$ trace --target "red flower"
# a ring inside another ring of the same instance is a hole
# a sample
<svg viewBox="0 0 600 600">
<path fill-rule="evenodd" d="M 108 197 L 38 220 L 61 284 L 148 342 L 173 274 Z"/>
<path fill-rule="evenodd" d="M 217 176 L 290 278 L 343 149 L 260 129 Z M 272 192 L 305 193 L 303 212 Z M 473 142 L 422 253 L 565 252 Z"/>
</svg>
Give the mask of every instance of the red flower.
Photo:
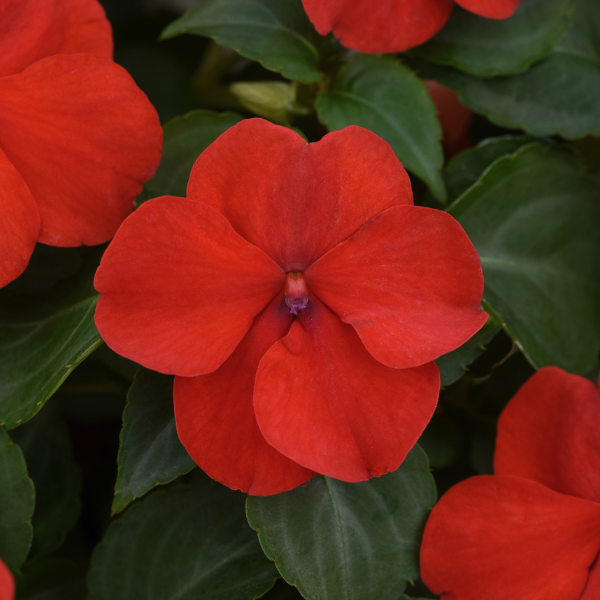
<svg viewBox="0 0 600 600">
<path fill-rule="evenodd" d="M 112 42 L 110 26 L 97 0 L 5 0 L 0 7 L 0 189 L 0 287 L 17 277 L 25 268 L 37 241 L 56 246 L 94 245 L 108 241 L 126 216 L 133 210 L 133 201 L 159 164 L 162 134 L 155 110 L 127 73 L 112 61 Z"/>
<path fill-rule="evenodd" d="M 454 4 L 453 0 L 342 0 L 303 0 L 304 7 L 311 21 L 319 33 L 323 35 L 333 31 L 344 46 L 364 53 L 379 53 L 400 52 L 419 45 L 430 39 L 441 29 L 448 19 Z M 461 7 L 480 16 L 493 19 L 503 19 L 511 16 L 522 0 L 455 0 Z"/>
<path fill-rule="evenodd" d="M 449 491 L 434 508 L 426 527 L 421 554 L 422 576 L 427 585 L 444 600 L 504 600 L 511 597 L 520 600 L 597 600 L 600 596 L 600 390 L 587 379 L 569 374 L 556 367 L 548 367 L 540 370 L 522 387 L 503 412 L 499 421 L 495 460 L 495 476 L 475 477 L 460 483 Z"/>
<path fill-rule="evenodd" d="M 15 584 L 14 579 L 11 572 L 2 560 L 0 558 L 0 600 L 13 600 L 15 595 Z"/>
<path fill-rule="evenodd" d="M 105 254 L 94 283 L 101 295 L 96 314 L 97 326 L 110 347 L 152 369 L 177 375 L 174 388 L 175 414 L 179 436 L 191 456 L 213 479 L 256 495 L 274 494 L 302 484 L 317 472 L 348 481 L 364 480 L 396 469 L 422 432 L 436 405 L 440 378 L 433 359 L 459 346 L 481 327 L 487 318 L 480 310 L 483 282 L 478 255 L 458 223 L 445 212 L 413 206 L 409 178 L 387 143 L 359 126 L 331 133 L 317 143 L 307 144 L 296 132 L 255 118 L 230 128 L 195 161 L 185 199 L 165 197 L 149 201 L 124 222 Z"/>
</svg>

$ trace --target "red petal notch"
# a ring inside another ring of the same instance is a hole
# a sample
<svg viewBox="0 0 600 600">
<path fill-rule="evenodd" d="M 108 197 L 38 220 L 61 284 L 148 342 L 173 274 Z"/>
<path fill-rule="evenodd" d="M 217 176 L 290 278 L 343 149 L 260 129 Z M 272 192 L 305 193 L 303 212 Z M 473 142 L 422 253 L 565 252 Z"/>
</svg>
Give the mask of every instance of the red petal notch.
<svg viewBox="0 0 600 600">
<path fill-rule="evenodd" d="M 96 324 L 106 343 L 118 353 L 157 371 L 190 377 L 208 373 L 218 368 L 233 351 L 251 326 L 253 319 L 283 287 L 286 275 L 261 251 L 237 235 L 223 216 L 206 204 L 173 197 L 163 197 L 145 203 L 125 221 L 104 255 L 95 279 L 95 287 L 101 293 L 96 312 Z"/>
<path fill-rule="evenodd" d="M 410 180 L 388 143 L 369 131 L 355 126 L 328 134 L 319 142 L 308 145 L 303 138 L 292 130 L 274 125 L 262 119 L 243 120 L 220 136 L 197 160 L 192 170 L 187 193 L 188 197 L 208 203 L 224 214 L 237 232 L 250 242 L 263 250 L 286 271 L 303 271 L 316 259 L 352 234 L 381 211 L 398 204 L 412 204 Z"/>
<path fill-rule="evenodd" d="M 144 184 L 153 174 L 160 159 L 162 132 L 156 111 L 125 70 L 109 60 L 91 55 L 78 54 L 55 56 L 38 61 L 21 73 L 0 79 L 0 146 L 26 182 L 38 206 L 41 220 L 40 242 L 60 246 L 95 245 L 110 239 L 122 221 L 133 209 L 133 202 Z"/>
<path fill-rule="evenodd" d="M 463 481 L 446 493 L 434 508 L 426 526 L 421 551 L 421 571 L 423 580 L 430 589 L 444 600 L 517 600 L 578 600 L 586 584 L 590 567 L 600 551 L 600 505 L 554 492 L 534 481 L 508 476 L 480 476 Z"/>
<path fill-rule="evenodd" d="M 487 315 L 479 311 L 484 287 L 479 257 L 463 229 L 454 218 L 442 211 L 419 207 L 398 206 L 385 211 L 364 226 L 353 236 L 329 252 L 309 268 L 306 273 L 309 289 L 345 322 L 353 325 L 368 350 L 379 361 L 394 368 L 407 368 L 424 364 L 460 346 L 484 325 Z"/>
<path fill-rule="evenodd" d="M 570 374 L 556 367 L 546 367 L 541 369 L 524 384 L 502 413 L 499 420 L 495 459 L 495 470 L 497 474 L 515 475 L 535 480 L 558 492 L 600 502 L 600 390 L 590 381 L 582 377 Z"/>
<path fill-rule="evenodd" d="M 479 16 L 492 19 L 504 19 L 512 16 L 518 7 L 522 0 L 455 0 L 461 7 Z"/>
<path fill-rule="evenodd" d="M 424 429 L 436 406 L 439 389 L 439 374 L 435 365 L 430 363 L 414 369 L 391 369 L 376 361 L 366 350 L 353 328 L 344 324 L 318 300 L 311 297 L 307 306 L 293 324 L 288 335 L 271 347 L 260 362 L 255 382 L 254 405 L 259 426 L 267 441 L 286 456 L 314 471 L 346 481 L 362 481 L 397 469 Z"/>
<path fill-rule="evenodd" d="M 253 406 L 254 382 L 259 361 L 270 346 L 287 333 L 293 319 L 279 295 L 256 319 L 244 339 L 221 367 L 212 373 L 194 378 L 176 377 L 174 391 L 176 425 L 180 439 L 195 462 L 210 476 L 233 489 L 239 489 L 252 495 L 269 495 L 289 490 L 309 480 L 315 474 L 285 457 L 266 442 L 257 424 Z"/>
</svg>

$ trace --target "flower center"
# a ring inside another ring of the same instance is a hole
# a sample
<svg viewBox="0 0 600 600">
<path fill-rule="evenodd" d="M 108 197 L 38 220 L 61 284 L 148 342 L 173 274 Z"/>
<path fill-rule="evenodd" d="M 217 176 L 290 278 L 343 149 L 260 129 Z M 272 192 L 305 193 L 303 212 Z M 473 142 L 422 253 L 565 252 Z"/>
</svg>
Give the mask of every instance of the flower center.
<svg viewBox="0 0 600 600">
<path fill-rule="evenodd" d="M 285 290 L 285 302 L 288 307 L 290 307 L 290 313 L 296 315 L 307 306 L 308 300 L 308 291 L 304 275 L 300 272 L 288 272 L 286 277 Z"/>
</svg>

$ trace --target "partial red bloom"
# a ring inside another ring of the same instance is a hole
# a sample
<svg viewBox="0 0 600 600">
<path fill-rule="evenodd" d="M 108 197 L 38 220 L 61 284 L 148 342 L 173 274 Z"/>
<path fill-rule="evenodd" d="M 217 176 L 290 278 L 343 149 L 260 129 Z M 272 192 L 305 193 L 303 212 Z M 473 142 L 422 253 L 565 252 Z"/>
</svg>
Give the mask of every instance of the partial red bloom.
<svg viewBox="0 0 600 600">
<path fill-rule="evenodd" d="M 600 594 L 600 436 L 600 390 L 586 379 L 565 372 L 555 367 L 545 367 L 534 375 L 519 391 L 504 410 L 499 420 L 495 462 L 496 475 L 469 479 L 452 488 L 434 508 L 425 530 L 421 554 L 422 578 L 434 593 L 441 594 L 443 600 L 465 600 L 517 598 L 523 600 L 593 600 Z"/>
<path fill-rule="evenodd" d="M 332 31 L 344 46 L 365 53 L 381 53 L 400 52 L 419 45 L 433 37 L 444 25 L 448 19 L 454 5 L 454 0 L 381 0 L 374 2 L 367 0 L 303 0 L 304 7 L 312 23 L 320 34 L 325 35 Z M 457 4 L 469 11 L 483 17 L 495 19 L 505 19 L 513 14 L 522 0 L 456 0 Z"/>
<path fill-rule="evenodd" d="M 112 62 L 112 38 L 110 26 L 97 0 L 7 0 L 0 8 L 0 180 L 14 182 L 3 201 L 3 214 L 9 214 L 9 223 L 0 225 L 0 286 L 6 285 L 25 269 L 36 241 L 56 246 L 94 245 L 108 241 L 126 216 L 132 212 L 134 200 L 158 166 L 162 141 L 162 132 L 155 110 L 124 69 Z"/>
<path fill-rule="evenodd" d="M 15 594 L 15 582 L 12 574 L 4 562 L 0 558 L 0 600 L 14 600 Z"/>
<path fill-rule="evenodd" d="M 125 221 L 104 256 L 94 283 L 100 294 L 95 320 L 102 336 L 114 350 L 149 367 L 176 375 L 174 390 L 176 424 L 180 438 L 192 457 L 208 474 L 230 487 L 265 496 L 298 486 L 318 472 L 347 481 L 364 480 L 396 469 L 419 437 L 436 406 L 440 377 L 432 359 L 462 344 L 484 324 L 487 316 L 479 311 L 484 284 L 478 256 L 460 226 L 447 213 L 413 206 L 408 176 L 388 144 L 369 131 L 355 126 L 328 134 L 319 143 L 307 144 L 296 132 L 255 118 L 231 127 L 198 158 L 191 172 L 187 199 L 164 197 L 149 201 Z"/>
</svg>

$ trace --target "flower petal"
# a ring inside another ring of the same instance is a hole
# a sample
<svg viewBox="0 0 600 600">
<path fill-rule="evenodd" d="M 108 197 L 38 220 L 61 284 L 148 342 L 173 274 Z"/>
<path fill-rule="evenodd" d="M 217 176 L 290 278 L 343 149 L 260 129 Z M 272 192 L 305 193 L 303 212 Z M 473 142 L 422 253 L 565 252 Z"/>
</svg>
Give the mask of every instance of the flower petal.
<svg viewBox="0 0 600 600">
<path fill-rule="evenodd" d="M 0 558 L 0 600 L 13 600 L 15 593 L 15 582 L 11 572 L 2 560 Z"/>
<path fill-rule="evenodd" d="M 1 288 L 17 277 L 25 270 L 35 246 L 39 234 L 40 224 L 37 208 L 29 189 L 19 174 L 0 149 L 0 216 L 0 281 Z"/>
<path fill-rule="evenodd" d="M 485 324 L 487 315 L 479 311 L 483 290 L 483 276 L 477 252 L 456 220 L 445 212 L 421 207 L 398 206 L 387 210 L 362 227 L 356 234 L 329 252 L 310 267 L 305 274 L 308 288 L 346 323 L 353 325 L 368 350 L 378 361 L 395 368 L 408 368 L 424 364 L 460 346 Z"/>
<path fill-rule="evenodd" d="M 345 481 L 362 481 L 397 469 L 426 426 L 436 406 L 439 389 L 439 374 L 433 362 L 414 369 L 397 370 L 382 365 L 367 352 L 353 329 L 343 323 L 317 299 L 311 297 L 307 306 L 292 326 L 288 334 L 268 350 L 259 364 L 255 385 L 254 404 L 259 427 L 268 442 L 289 458 L 317 472 Z"/>
<path fill-rule="evenodd" d="M 133 209 L 133 202 L 144 182 L 152 176 L 160 159 L 162 133 L 156 111 L 125 70 L 109 60 L 91 55 L 61 55 L 40 60 L 21 73 L 0 79 L 0 146 L 26 182 L 38 206 L 42 224 L 40 242 L 60 246 L 92 245 L 105 242 L 111 238 L 122 221 Z"/>
<path fill-rule="evenodd" d="M 463 481 L 446 493 L 434 508 L 426 526 L 421 551 L 421 574 L 426 585 L 444 600 L 504 600 L 511 598 L 522 600 L 578 600 L 587 580 L 589 570 L 600 549 L 600 505 L 554 492 L 534 481 L 508 476 L 480 476 Z"/>
<path fill-rule="evenodd" d="M 522 0 L 456 0 L 457 4 L 469 11 L 483 17 L 493 19 L 504 19 L 512 16 L 518 7 Z"/>
<path fill-rule="evenodd" d="M 431 38 L 440 30 L 447 20 L 453 7 L 453 0 L 380 0 L 376 3 L 365 0 L 303 0 L 304 7 L 311 21 L 319 33 L 325 35 L 332 30 L 344 46 L 361 52 L 372 53 L 400 52 L 419 45 Z"/>
<path fill-rule="evenodd" d="M 213 373 L 194 378 L 176 377 L 174 386 L 175 418 L 180 439 L 195 462 L 211 477 L 233 489 L 261 496 L 284 492 L 309 480 L 316 474 L 285 457 L 266 442 L 258 427 L 253 406 L 254 382 L 259 361 L 270 346 L 287 333 L 293 318 L 280 295 L 257 317 L 245 337 L 230 357 Z"/>
<path fill-rule="evenodd" d="M 578 600 L 598 600 L 600 597 L 600 555 L 599 555 L 590 570 L 589 576 L 583 593 Z"/>
<path fill-rule="evenodd" d="M 319 143 L 307 144 L 295 131 L 258 119 L 243 120 L 220 136 L 197 160 L 192 170 L 187 193 L 188 197 L 206 202 L 224 214 L 237 232 L 250 242 L 262 249 L 286 271 L 302 271 L 323 254 L 353 233 L 379 212 L 397 204 L 413 204 L 409 178 L 388 144 L 370 131 L 354 126 L 328 134 Z"/>
<path fill-rule="evenodd" d="M 113 47 L 111 27 L 100 4 L 95 0 L 3 0 L 0 6 L 0 77 L 18 73 L 40 59 L 58 54 L 89 53 L 111 59 Z"/>
<path fill-rule="evenodd" d="M 205 204 L 175 197 L 162 197 L 145 203 L 125 221 L 104 255 L 93 284 L 101 294 L 96 311 L 96 323 L 101 335 L 110 347 L 120 354 L 156 371 L 190 377 L 208 373 L 218 368 L 233 351 L 251 326 L 253 319 L 283 287 L 286 275 L 262 251 L 247 242 L 234 232 L 227 220 L 217 211 Z"/>
<path fill-rule="evenodd" d="M 589 380 L 566 372 L 556 367 L 546 367 L 541 369 L 524 384 L 504 410 L 499 419 L 495 458 L 495 473 L 520 476 L 535 480 L 558 492 L 600 502 L 600 390 Z"/>
</svg>

